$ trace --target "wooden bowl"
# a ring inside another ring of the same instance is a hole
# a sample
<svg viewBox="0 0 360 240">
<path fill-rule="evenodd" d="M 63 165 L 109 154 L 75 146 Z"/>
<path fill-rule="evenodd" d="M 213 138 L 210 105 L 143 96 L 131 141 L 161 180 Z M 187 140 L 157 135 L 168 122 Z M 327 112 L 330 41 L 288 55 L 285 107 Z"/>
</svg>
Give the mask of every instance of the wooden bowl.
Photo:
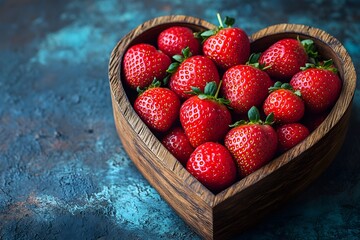
<svg viewBox="0 0 360 240">
<path fill-rule="evenodd" d="M 112 52 L 109 65 L 109 75 L 113 112 L 116 128 L 119 136 L 127 153 L 139 170 L 149 182 L 177 213 L 199 234 L 206 239 L 224 239 L 242 231 L 252 225 L 291 197 L 305 188 L 325 170 L 335 157 L 341 147 L 347 131 L 356 82 L 356 76 L 354 67 L 350 57 L 345 49 L 339 41 L 322 30 L 308 26 L 291 24 L 281 24 L 268 27 L 250 36 L 252 51 L 257 52 L 262 51 L 277 40 L 287 37 L 295 38 L 299 36 L 313 39 L 318 48 L 319 53 L 327 59 L 332 58 L 343 82 L 341 94 L 335 106 L 321 125 L 311 133 L 307 139 L 252 174 L 242 179 L 223 191 L 215 195 L 194 178 L 173 156 L 160 142 L 138 116 L 132 107 L 131 96 L 127 95 L 128 90 L 123 84 L 123 75 L 121 64 L 125 52 L 131 45 L 142 42 L 156 44 L 156 36 L 165 28 L 175 25 L 180 25 L 189 27 L 196 31 L 212 28 L 216 26 L 197 18 L 185 16 L 164 16 L 147 21 L 130 32 L 119 41 Z"/>
</svg>

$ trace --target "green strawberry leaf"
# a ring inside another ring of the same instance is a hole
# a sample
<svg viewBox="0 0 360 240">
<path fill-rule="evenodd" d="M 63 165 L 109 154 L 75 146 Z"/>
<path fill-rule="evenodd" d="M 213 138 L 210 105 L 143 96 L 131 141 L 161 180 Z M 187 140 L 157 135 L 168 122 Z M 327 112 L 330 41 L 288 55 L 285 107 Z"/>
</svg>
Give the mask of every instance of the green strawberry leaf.
<svg viewBox="0 0 360 240">
<path fill-rule="evenodd" d="M 273 86 L 268 88 L 269 92 L 269 93 L 273 92 L 282 88 L 283 83 L 281 81 L 277 81 Z"/>
<path fill-rule="evenodd" d="M 261 53 L 252 53 L 249 58 L 247 62 L 246 61 L 246 65 L 252 66 L 261 70 L 265 70 L 271 67 L 271 65 L 267 66 L 264 65 L 259 63 L 259 59 L 261 55 Z"/>
<path fill-rule="evenodd" d="M 297 91 L 293 91 L 295 92 L 293 93 L 299 97 L 303 96 L 302 95 L 300 91 L 301 90 L 296 90 Z"/>
<path fill-rule="evenodd" d="M 201 93 L 203 94 L 199 94 L 198 97 L 198 98 L 204 100 L 202 99 L 207 99 L 208 97 L 208 95 Z"/>
<path fill-rule="evenodd" d="M 168 85 L 169 80 L 171 76 L 171 74 L 167 74 L 163 80 L 163 84 L 164 86 Z"/>
<path fill-rule="evenodd" d="M 184 57 L 182 55 L 176 54 L 178 55 L 174 55 L 172 58 L 176 61 L 180 63 L 184 61 Z"/>
<path fill-rule="evenodd" d="M 231 128 L 237 127 L 238 126 L 247 124 L 247 121 L 243 120 L 240 120 L 228 126 Z"/>
<path fill-rule="evenodd" d="M 225 22 L 226 27 L 232 27 L 234 24 L 236 19 L 226 16 L 223 22 L 220 15 L 221 14 L 217 13 L 217 18 L 220 26 L 213 29 L 197 32 L 193 33 L 194 37 L 201 40 L 201 43 L 204 43 L 208 38 L 217 34 L 220 30 L 224 28 L 224 24 Z"/>
<path fill-rule="evenodd" d="M 274 87 L 280 88 L 282 86 L 282 82 L 278 81 L 274 84 Z"/>
<path fill-rule="evenodd" d="M 214 82 L 211 82 L 207 83 L 204 89 L 204 94 L 206 95 L 215 96 L 217 90 L 217 86 L 216 82 L 212 81 Z"/>
<path fill-rule="evenodd" d="M 208 30 L 194 34 L 195 37 L 199 39 L 200 39 L 202 44 L 210 37 L 214 35 L 218 32 L 218 29 L 217 28 L 215 29 Z"/>
<path fill-rule="evenodd" d="M 187 93 L 191 94 L 198 95 L 202 94 L 202 90 L 201 92 L 200 88 L 196 87 L 191 87 L 191 91 Z"/>
<path fill-rule="evenodd" d="M 318 52 L 316 51 L 316 47 L 313 41 L 314 40 L 308 39 L 304 39 L 306 40 L 302 40 L 301 43 L 305 49 L 306 52 L 309 58 L 314 60 L 317 61 L 318 57 Z"/>
<path fill-rule="evenodd" d="M 248 117 L 250 122 L 253 123 L 259 123 L 260 119 L 260 114 L 257 108 L 258 107 L 253 106 L 253 108 L 252 106 L 248 112 Z"/>
<path fill-rule="evenodd" d="M 138 93 L 138 95 L 140 95 L 146 91 L 147 90 L 151 88 L 153 88 L 160 87 L 161 85 L 161 81 L 159 81 L 155 76 L 151 84 L 147 87 L 143 89 L 138 86 L 136 89 L 136 90 Z"/>
<path fill-rule="evenodd" d="M 288 83 L 283 83 L 279 81 L 275 82 L 274 86 L 273 86 L 268 89 L 269 91 L 269 93 L 271 93 L 277 90 L 282 89 L 290 90 L 291 91 L 296 95 L 300 97 L 301 97 L 301 94 L 299 90 L 295 91 L 292 86 Z"/>
<path fill-rule="evenodd" d="M 183 61 L 192 56 L 192 54 L 189 47 L 184 47 L 186 48 L 182 49 L 182 55 L 178 54 L 177 54 L 171 57 L 177 62 L 175 62 L 171 63 L 166 71 L 166 72 L 171 74 L 175 72 Z"/>
<path fill-rule="evenodd" d="M 182 50 L 182 54 L 184 58 L 184 60 L 192 56 L 192 54 L 189 47 L 188 46 L 183 49 Z"/>
<path fill-rule="evenodd" d="M 292 86 L 288 83 L 283 83 L 281 86 L 282 89 L 293 90 Z"/>
<path fill-rule="evenodd" d="M 274 122 L 274 113 L 272 112 L 266 117 L 265 124 L 270 125 L 272 125 Z"/>
<path fill-rule="evenodd" d="M 204 38 L 204 37 L 207 38 L 216 34 L 216 31 L 214 30 L 208 30 L 203 32 L 199 35 Z"/>
<path fill-rule="evenodd" d="M 227 99 L 223 98 L 218 98 L 218 102 L 224 105 L 226 105 L 229 109 L 233 109 L 229 106 L 231 102 L 231 101 Z"/>
<path fill-rule="evenodd" d="M 225 25 L 228 27 L 232 27 L 234 25 L 235 21 L 235 19 L 230 17 L 226 16 L 224 20 Z"/>
<path fill-rule="evenodd" d="M 248 62 L 247 63 L 248 65 L 253 64 L 257 64 L 255 63 L 260 64 L 258 63 L 261 53 L 252 53 L 249 58 Z"/>
<path fill-rule="evenodd" d="M 230 104 L 230 101 L 227 99 L 223 98 L 219 98 L 218 96 L 220 89 L 222 81 L 221 80 L 218 86 L 215 81 L 210 82 L 206 83 L 206 85 L 203 92 L 197 87 L 191 87 L 192 90 L 186 93 L 197 95 L 199 98 L 200 99 L 211 99 L 221 104 L 223 104 L 230 108 L 228 105 Z"/>
<path fill-rule="evenodd" d="M 307 69 L 314 68 L 317 66 L 315 64 L 311 63 L 306 63 L 304 67 L 300 67 L 301 70 L 306 70 Z"/>
<path fill-rule="evenodd" d="M 138 94 L 139 95 L 141 95 L 144 91 L 145 93 L 145 89 L 143 89 L 138 86 L 137 86 L 136 90 Z"/>
<path fill-rule="evenodd" d="M 315 64 L 311 63 L 306 63 L 305 66 L 300 68 L 302 70 L 310 69 L 311 68 L 315 68 L 327 70 L 331 71 L 337 74 L 338 70 L 333 64 L 333 60 L 331 59 L 321 62 L 319 62 Z"/>
<path fill-rule="evenodd" d="M 335 66 L 334 68 L 333 61 L 332 59 L 328 59 L 327 61 L 326 59 L 320 67 L 321 69 L 325 69 L 333 72 L 336 73 L 338 72 L 338 70 Z"/>
<path fill-rule="evenodd" d="M 178 68 L 180 64 L 181 63 L 176 62 L 172 62 L 174 63 L 171 63 L 166 71 L 166 72 L 171 74 L 176 72 L 176 71 Z"/>
</svg>

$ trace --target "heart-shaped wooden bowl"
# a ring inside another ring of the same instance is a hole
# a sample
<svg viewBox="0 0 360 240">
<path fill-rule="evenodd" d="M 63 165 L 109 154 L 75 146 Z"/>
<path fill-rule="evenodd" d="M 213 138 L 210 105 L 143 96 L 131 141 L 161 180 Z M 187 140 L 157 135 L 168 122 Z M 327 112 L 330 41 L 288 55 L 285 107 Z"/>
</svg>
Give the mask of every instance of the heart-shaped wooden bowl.
<svg viewBox="0 0 360 240">
<path fill-rule="evenodd" d="M 355 70 L 351 59 L 346 50 L 339 41 L 322 30 L 308 26 L 291 24 L 281 24 L 268 27 L 250 36 L 252 52 L 261 52 L 277 40 L 287 37 L 311 38 L 318 48 L 319 53 L 326 59 L 332 58 L 343 82 L 341 95 L 330 113 L 320 126 L 312 132 L 308 138 L 254 173 L 242 179 L 223 191 L 215 195 L 194 178 L 172 155 L 141 120 L 132 107 L 133 96 L 127 95 L 129 91 L 123 83 L 123 73 L 121 65 L 125 51 L 132 45 L 143 42 L 156 44 L 156 37 L 163 29 L 176 25 L 188 26 L 195 31 L 214 28 L 215 26 L 203 20 L 193 17 L 176 15 L 160 17 L 147 21 L 130 32 L 119 41 L 112 52 L 109 65 L 109 75 L 113 112 L 116 128 L 119 136 L 127 153 L 139 170 L 149 182 L 177 213 L 199 234 L 206 239 L 222 239 L 227 238 L 251 226 L 275 208 L 306 187 L 324 171 L 332 161 L 341 147 L 347 131 L 356 82 Z"/>
</svg>

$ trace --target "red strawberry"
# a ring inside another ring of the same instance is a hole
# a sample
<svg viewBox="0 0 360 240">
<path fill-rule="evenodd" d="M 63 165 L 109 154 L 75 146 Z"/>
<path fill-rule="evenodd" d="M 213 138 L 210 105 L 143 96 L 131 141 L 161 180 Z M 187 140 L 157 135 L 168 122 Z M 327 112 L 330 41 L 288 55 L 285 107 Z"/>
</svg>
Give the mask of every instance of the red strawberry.
<svg viewBox="0 0 360 240">
<path fill-rule="evenodd" d="M 271 93 L 266 99 L 263 106 L 264 114 L 269 115 L 272 111 L 274 114 L 274 118 L 275 122 L 280 123 L 288 123 L 297 122 L 303 117 L 305 109 L 304 103 L 300 96 L 301 96 L 300 91 L 294 91 L 291 86 L 287 83 L 282 84 L 281 82 L 276 82 L 274 87 L 269 88 Z"/>
<path fill-rule="evenodd" d="M 335 103 L 339 96 L 341 91 L 342 83 L 338 75 L 336 69 L 332 67 L 332 61 L 330 60 L 324 63 L 324 65 L 315 67 L 314 65 L 308 65 L 308 68 L 294 75 L 290 82 L 290 84 L 295 90 L 299 90 L 305 103 L 306 108 L 312 112 L 317 113 L 324 112 L 332 107 Z"/>
<path fill-rule="evenodd" d="M 137 113 L 147 126 L 153 130 L 160 132 L 164 132 L 170 129 L 173 123 L 177 120 L 180 107 L 180 101 L 176 94 L 169 89 L 165 88 L 159 87 L 159 82 L 157 82 L 139 95 L 134 103 L 134 108 Z"/>
<path fill-rule="evenodd" d="M 192 146 L 196 147 L 203 143 L 211 141 L 216 142 L 222 140 L 229 128 L 229 124 L 231 123 L 231 115 L 227 107 L 224 105 L 228 103 L 225 99 L 217 98 L 220 86 L 216 88 L 216 82 L 211 82 L 206 85 L 203 95 L 199 88 L 193 88 L 194 93 L 199 94 L 186 100 L 180 108 L 180 122 Z"/>
<path fill-rule="evenodd" d="M 218 143 L 210 142 L 206 142 L 196 148 L 195 150 L 191 155 L 186 165 L 186 169 L 206 187 L 210 190 L 214 192 L 219 192 L 225 189 L 234 183 L 236 179 L 236 166 L 234 161 L 229 151 L 222 145 Z"/>
<path fill-rule="evenodd" d="M 244 177 L 259 169 L 273 158 L 276 152 L 277 146 L 277 137 L 276 132 L 270 124 L 272 121 L 273 114 L 269 115 L 264 123 L 260 120 L 260 116 L 256 107 L 252 107 L 248 113 L 250 122 L 240 121 L 234 124 L 232 129 L 226 134 L 224 142 L 226 147 L 227 147 L 236 161 L 241 176 Z"/>
<path fill-rule="evenodd" d="M 167 71 L 172 74 L 170 80 L 169 87 L 182 99 L 186 99 L 192 96 L 189 92 L 191 92 L 191 87 L 195 87 L 203 91 L 207 83 L 214 81 L 218 84 L 220 80 L 219 74 L 215 64 L 208 58 L 204 56 L 199 55 L 195 56 L 191 56 L 191 52 L 190 52 L 188 47 L 183 50 L 183 56 L 177 55 L 173 57 L 178 62 L 172 63 Z"/>
<path fill-rule="evenodd" d="M 131 88 L 136 89 L 137 87 L 144 88 L 149 86 L 152 82 L 154 78 L 163 79 L 166 75 L 166 71 L 168 67 L 171 63 L 171 59 L 165 54 L 157 50 L 154 46 L 147 44 L 138 44 L 129 48 L 124 55 L 123 64 L 124 73 L 125 77 L 125 81 Z"/>
<path fill-rule="evenodd" d="M 229 69 L 224 73 L 223 78 L 222 92 L 225 98 L 230 99 L 230 105 L 236 113 L 242 114 L 246 114 L 251 107 L 254 106 L 260 107 L 265 99 L 268 95 L 268 88 L 272 86 L 273 82 L 267 74 L 267 73 L 253 66 L 249 65 L 238 65 Z"/>
<path fill-rule="evenodd" d="M 157 41 L 159 49 L 170 57 L 181 53 L 183 48 L 189 47 L 193 55 L 199 55 L 200 43 L 198 39 L 194 37 L 193 31 L 187 27 L 178 26 L 174 26 L 166 29 L 159 34 Z"/>
<path fill-rule="evenodd" d="M 293 147 L 305 139 L 310 133 L 308 129 L 303 125 L 299 123 L 288 123 L 290 124 L 285 124 L 277 128 L 276 133 L 277 131 L 278 141 L 278 150 L 281 154 L 282 153 Z"/>
<path fill-rule="evenodd" d="M 245 31 L 239 28 L 232 27 L 235 21 L 233 18 L 226 17 L 224 21 L 227 27 L 224 27 L 221 19 L 218 13 L 218 18 L 220 25 L 217 29 L 205 31 L 206 32 L 201 33 L 201 36 L 206 39 L 203 43 L 203 49 L 204 55 L 209 57 L 211 59 L 221 68 L 225 70 L 233 66 L 241 64 L 245 64 L 249 57 L 250 53 L 250 42 L 248 36 Z"/>
<path fill-rule="evenodd" d="M 194 149 L 190 143 L 184 131 L 181 127 L 175 127 L 167 134 L 166 134 L 162 140 L 162 144 L 173 154 L 175 158 L 179 161 L 185 166 L 191 154 L 194 150 Z"/>
<path fill-rule="evenodd" d="M 259 63 L 268 67 L 265 71 L 273 78 L 281 80 L 289 80 L 295 74 L 300 71 L 300 68 L 305 66 L 308 59 L 308 52 L 311 57 L 316 57 L 317 53 L 314 50 L 313 40 L 304 40 L 301 42 L 296 39 L 287 38 L 278 41 L 272 45 L 265 51 L 261 55 L 259 59 Z"/>
</svg>

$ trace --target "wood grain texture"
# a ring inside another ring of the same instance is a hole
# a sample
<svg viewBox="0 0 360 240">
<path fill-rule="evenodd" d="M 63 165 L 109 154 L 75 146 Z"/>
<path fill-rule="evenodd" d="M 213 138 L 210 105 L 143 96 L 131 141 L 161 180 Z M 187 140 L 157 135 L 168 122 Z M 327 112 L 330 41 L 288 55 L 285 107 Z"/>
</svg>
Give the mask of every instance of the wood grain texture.
<svg viewBox="0 0 360 240">
<path fill-rule="evenodd" d="M 341 146 L 345 137 L 351 111 L 352 100 L 355 92 L 356 76 L 353 64 L 346 50 L 338 40 L 321 30 L 304 25 L 282 24 L 271 26 L 258 32 L 251 36 L 251 43 L 252 51 L 257 52 L 262 51 L 279 39 L 289 37 L 309 38 L 313 39 L 320 53 L 325 59 L 332 58 L 343 81 L 343 86 L 341 94 L 335 106 L 323 123 L 304 141 L 289 151 L 278 157 L 262 168 L 220 193 L 215 195 L 209 191 L 192 176 L 182 166 L 165 148 L 138 117 L 131 105 L 134 98 L 129 92 L 126 86 L 122 84 L 122 73 L 121 64 L 124 53 L 131 45 L 142 42 L 155 43 L 155 37 L 165 28 L 176 25 L 188 26 L 195 31 L 212 28 L 215 26 L 201 19 L 185 16 L 164 16 L 146 22 L 127 34 L 115 47 L 110 57 L 109 70 L 110 87 L 116 128 L 119 136 L 129 156 L 142 174 L 159 193 L 188 224 L 205 239 L 222 239 L 230 237 L 235 233 L 244 230 L 258 221 L 264 216 L 306 187 L 323 172 L 335 157 Z"/>
</svg>

